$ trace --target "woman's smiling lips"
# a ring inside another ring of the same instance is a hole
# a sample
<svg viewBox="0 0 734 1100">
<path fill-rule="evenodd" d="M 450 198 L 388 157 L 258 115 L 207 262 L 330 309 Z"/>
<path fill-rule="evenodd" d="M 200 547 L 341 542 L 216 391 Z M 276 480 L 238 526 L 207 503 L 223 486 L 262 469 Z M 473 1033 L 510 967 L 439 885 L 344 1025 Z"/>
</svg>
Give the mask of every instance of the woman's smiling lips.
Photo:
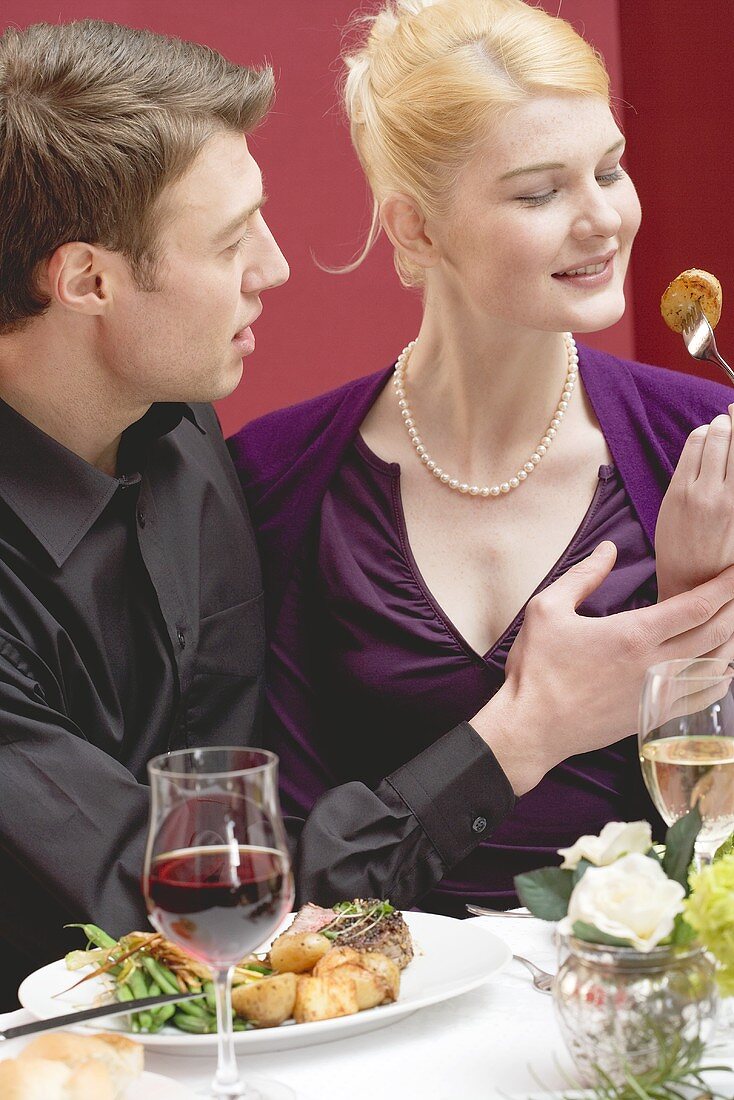
<svg viewBox="0 0 734 1100">
<path fill-rule="evenodd" d="M 600 256 L 594 257 L 574 266 L 553 274 L 553 278 L 568 285 L 581 289 L 595 289 L 603 286 L 610 282 L 614 274 L 614 259 L 617 249 Z"/>
</svg>

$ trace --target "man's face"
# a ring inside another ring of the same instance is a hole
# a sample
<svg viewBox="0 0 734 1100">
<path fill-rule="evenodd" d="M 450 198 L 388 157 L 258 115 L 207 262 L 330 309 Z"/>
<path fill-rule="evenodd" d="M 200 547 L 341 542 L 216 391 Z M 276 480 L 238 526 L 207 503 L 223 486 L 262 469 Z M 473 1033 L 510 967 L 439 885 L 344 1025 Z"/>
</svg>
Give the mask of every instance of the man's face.
<svg viewBox="0 0 734 1100">
<path fill-rule="evenodd" d="M 102 358 L 121 390 L 135 402 L 174 401 L 207 402 L 226 396 L 239 384 L 244 357 L 255 349 L 250 326 L 261 313 L 260 292 L 286 282 L 289 268 L 262 215 L 262 176 L 242 134 L 219 133 L 208 141 L 185 176 L 165 190 L 160 199 L 164 213 L 158 244 L 159 263 L 154 277 L 155 289 L 148 292 L 137 287 L 126 264 L 116 265 L 113 304 L 103 336 Z"/>
</svg>

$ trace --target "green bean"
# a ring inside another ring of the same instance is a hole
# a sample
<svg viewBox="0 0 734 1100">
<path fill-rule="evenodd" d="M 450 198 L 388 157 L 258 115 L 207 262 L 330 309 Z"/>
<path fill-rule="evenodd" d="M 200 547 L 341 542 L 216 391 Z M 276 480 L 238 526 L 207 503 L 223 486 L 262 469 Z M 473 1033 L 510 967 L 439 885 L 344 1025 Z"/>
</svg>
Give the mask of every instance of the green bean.
<svg viewBox="0 0 734 1100">
<path fill-rule="evenodd" d="M 254 1026 L 251 1022 L 240 1017 L 236 1017 L 233 1021 L 233 1030 L 236 1032 L 241 1032 L 250 1030 L 254 1028 Z"/>
<path fill-rule="evenodd" d="M 64 927 L 71 928 L 81 928 L 89 941 L 99 948 L 111 948 L 117 945 L 117 941 L 108 935 L 104 930 L 93 924 L 69 924 Z"/>
<path fill-rule="evenodd" d="M 205 983 L 203 987 L 206 999 L 207 1006 L 212 1013 L 216 1014 L 216 997 L 214 983 L 210 981 Z"/>
<path fill-rule="evenodd" d="M 168 1020 L 172 1018 L 176 1011 L 176 1006 L 172 1004 L 167 1004 L 151 1011 L 153 1021 L 151 1031 L 156 1032 L 160 1030 Z"/>
<path fill-rule="evenodd" d="M 204 1018 L 209 1014 L 207 1010 L 204 997 L 193 1000 L 183 1001 L 176 1006 L 180 1011 L 194 1018 Z"/>
<path fill-rule="evenodd" d="M 216 1032 L 216 1021 L 208 1014 L 199 1019 L 180 1012 L 176 1012 L 173 1018 L 173 1023 L 182 1030 L 188 1032 L 196 1034 L 210 1034 Z"/>
<path fill-rule="evenodd" d="M 128 983 L 136 999 L 144 998 L 150 995 L 145 977 L 141 970 L 135 968 L 131 974 Z M 143 1010 L 137 1014 L 139 1018 L 139 1022 L 141 1030 L 148 1031 L 152 1022 L 151 1013 L 147 1010 Z"/>
<path fill-rule="evenodd" d="M 172 972 L 166 967 L 151 956 L 142 954 L 142 963 L 155 982 L 159 985 L 163 992 L 174 994 L 181 991 Z"/>
</svg>

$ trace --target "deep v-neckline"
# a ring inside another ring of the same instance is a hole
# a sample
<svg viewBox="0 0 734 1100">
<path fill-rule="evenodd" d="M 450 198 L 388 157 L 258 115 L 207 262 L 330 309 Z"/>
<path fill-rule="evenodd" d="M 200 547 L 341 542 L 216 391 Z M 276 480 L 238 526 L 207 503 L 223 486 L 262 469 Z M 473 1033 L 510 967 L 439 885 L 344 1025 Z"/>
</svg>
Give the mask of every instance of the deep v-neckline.
<svg viewBox="0 0 734 1100">
<path fill-rule="evenodd" d="M 396 532 L 403 557 L 416 585 L 446 631 L 460 648 L 471 658 L 485 665 L 491 662 L 506 641 L 518 632 L 528 604 L 533 597 L 547 587 L 562 574 L 577 545 L 586 533 L 604 498 L 614 472 L 614 466 L 610 464 L 600 465 L 592 498 L 584 515 L 564 550 L 543 578 L 521 606 L 514 617 L 483 654 L 470 643 L 431 590 L 414 556 L 409 537 L 402 497 L 400 463 L 385 461 L 372 450 L 359 432 L 355 439 L 355 445 L 361 457 L 391 478 L 391 494 Z"/>
</svg>

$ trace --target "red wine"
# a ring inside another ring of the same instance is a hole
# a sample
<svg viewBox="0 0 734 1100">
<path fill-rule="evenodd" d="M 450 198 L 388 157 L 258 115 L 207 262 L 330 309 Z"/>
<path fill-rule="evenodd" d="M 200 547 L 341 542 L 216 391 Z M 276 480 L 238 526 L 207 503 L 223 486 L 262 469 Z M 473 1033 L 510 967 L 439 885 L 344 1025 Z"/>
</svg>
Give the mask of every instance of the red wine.
<svg viewBox="0 0 734 1100">
<path fill-rule="evenodd" d="M 151 865 L 148 886 L 149 909 L 152 921 L 163 934 L 203 961 L 218 966 L 231 965 L 263 943 L 278 925 L 292 903 L 292 889 L 288 861 L 281 852 L 268 848 L 248 846 L 230 847 L 223 845 L 214 847 L 199 847 L 168 852 L 155 859 Z"/>
</svg>

